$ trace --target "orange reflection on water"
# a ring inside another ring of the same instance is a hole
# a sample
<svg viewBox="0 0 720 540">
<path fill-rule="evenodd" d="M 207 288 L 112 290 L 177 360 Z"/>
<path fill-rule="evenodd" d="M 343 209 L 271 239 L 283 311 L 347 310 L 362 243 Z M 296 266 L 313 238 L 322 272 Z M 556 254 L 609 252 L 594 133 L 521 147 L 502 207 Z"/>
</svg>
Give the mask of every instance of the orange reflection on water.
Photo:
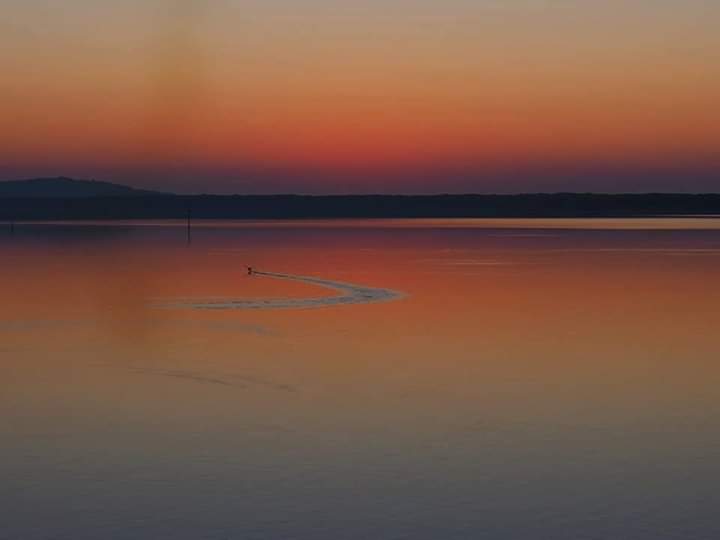
<svg viewBox="0 0 720 540">
<path fill-rule="evenodd" d="M 537 400 L 535 411 L 567 391 L 568 408 L 577 399 L 591 399 L 598 407 L 633 398 L 638 391 L 663 395 L 681 390 L 668 382 L 688 379 L 689 365 L 698 372 L 690 377 L 695 400 L 716 374 L 710 360 L 718 349 L 714 335 L 718 292 L 709 286 L 720 262 L 716 233 L 647 232 L 554 231 L 555 221 L 542 222 L 542 229 L 519 235 L 512 232 L 518 222 L 504 232 L 459 221 L 417 228 L 418 223 L 383 223 L 381 229 L 360 229 L 303 223 L 298 230 L 275 224 L 199 229 L 191 247 L 183 246 L 177 228 L 134 229 L 108 241 L 88 241 L 80 227 L 63 242 L 41 247 L 18 243 L 3 273 L 5 341 L 25 348 L 22 358 L 41 369 L 61 370 L 65 362 L 106 361 L 116 369 L 139 368 L 221 373 L 240 371 L 319 392 L 326 399 L 346 401 L 354 394 L 358 412 L 376 406 L 378 418 L 400 396 L 420 406 L 442 407 L 464 395 L 466 407 L 505 386 L 524 388 Z M 157 302 L 181 298 L 315 297 L 334 293 L 313 286 L 244 274 L 245 263 L 258 268 L 394 289 L 408 294 L 405 299 L 391 303 L 310 310 L 237 311 L 158 310 Z M 165 387 L 178 381 L 161 379 L 134 396 L 142 404 L 156 399 L 155 384 Z M 91 371 L 74 382 L 82 394 L 102 370 Z M 655 219 L 649 229 L 668 229 L 672 225 Z M 636 387 L 649 372 L 653 385 Z M 622 392 L 610 399 L 608 388 Z M 125 384 L 124 376 L 111 384 Z"/>
</svg>

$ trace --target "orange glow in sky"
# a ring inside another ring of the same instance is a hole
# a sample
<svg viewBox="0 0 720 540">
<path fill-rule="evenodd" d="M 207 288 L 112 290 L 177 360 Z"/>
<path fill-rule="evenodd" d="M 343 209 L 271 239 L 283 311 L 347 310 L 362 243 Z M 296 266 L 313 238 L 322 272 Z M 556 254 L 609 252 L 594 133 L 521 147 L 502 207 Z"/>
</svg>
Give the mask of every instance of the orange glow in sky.
<svg viewBox="0 0 720 540">
<path fill-rule="evenodd" d="M 56 5 L 36 0 L 7 0 L 0 29 L 0 179 L 65 174 L 191 191 L 412 191 L 636 190 L 640 189 L 715 190 L 720 174 L 720 113 L 716 103 L 720 90 L 720 39 L 714 24 L 720 16 L 720 6 L 697 0 L 578 2 L 448 0 L 444 2 L 395 0 L 343 6 L 329 0 L 229 0 L 210 4 L 196 0 L 107 1 L 71 0 Z M 620 171 L 622 179 L 604 184 L 602 171 Z M 416 173 L 435 171 L 431 180 L 413 181 Z M 336 181 L 343 174 L 355 178 L 350 185 Z"/>
</svg>

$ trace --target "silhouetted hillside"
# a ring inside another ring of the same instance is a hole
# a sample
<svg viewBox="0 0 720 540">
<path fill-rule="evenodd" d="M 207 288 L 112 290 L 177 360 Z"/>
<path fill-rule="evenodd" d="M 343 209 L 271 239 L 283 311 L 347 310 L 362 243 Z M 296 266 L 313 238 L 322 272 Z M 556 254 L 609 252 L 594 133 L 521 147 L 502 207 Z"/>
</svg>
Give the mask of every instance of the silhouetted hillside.
<svg viewBox="0 0 720 540">
<path fill-rule="evenodd" d="M 522 217 L 641 217 L 665 215 L 720 215 L 720 194 L 589 194 L 560 193 L 556 194 L 486 195 L 387 196 L 383 195 L 355 196 L 308 196 L 286 195 L 252 196 L 181 196 L 147 195 L 106 197 L 44 198 L 0 198 L 0 219 L 29 220 L 94 219 L 174 219 L 185 218 L 189 211 L 194 219 L 292 219 L 325 218 Z"/>
<path fill-rule="evenodd" d="M 63 177 L 43 178 L 0 182 L 0 197 L 29 198 L 76 198 L 99 197 L 117 197 L 162 194 L 162 193 L 136 189 L 128 186 L 106 182 L 91 180 L 79 180 Z"/>
</svg>

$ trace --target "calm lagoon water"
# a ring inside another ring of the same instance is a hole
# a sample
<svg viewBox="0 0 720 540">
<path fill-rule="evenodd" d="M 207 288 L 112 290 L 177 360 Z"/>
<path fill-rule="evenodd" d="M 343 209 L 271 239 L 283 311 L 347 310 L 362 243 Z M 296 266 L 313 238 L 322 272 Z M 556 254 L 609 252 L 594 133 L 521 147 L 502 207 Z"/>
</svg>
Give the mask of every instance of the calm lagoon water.
<svg viewBox="0 0 720 540">
<path fill-rule="evenodd" d="M 167 540 L 274 539 L 711 540 L 720 538 L 720 395 L 720 220 L 655 220 L 420 221 L 211 223 L 196 226 L 188 245 L 182 223 L 23 224 L 13 234 L 0 230 L 0 540 Z M 403 296 L 381 302 L 323 306 L 322 298 L 342 293 L 317 284 L 245 273 L 245 264 L 267 271 L 397 291 Z M 277 299 L 290 299 L 285 309 L 193 309 L 194 300 Z M 302 309 L 306 297 L 322 300 Z"/>
</svg>

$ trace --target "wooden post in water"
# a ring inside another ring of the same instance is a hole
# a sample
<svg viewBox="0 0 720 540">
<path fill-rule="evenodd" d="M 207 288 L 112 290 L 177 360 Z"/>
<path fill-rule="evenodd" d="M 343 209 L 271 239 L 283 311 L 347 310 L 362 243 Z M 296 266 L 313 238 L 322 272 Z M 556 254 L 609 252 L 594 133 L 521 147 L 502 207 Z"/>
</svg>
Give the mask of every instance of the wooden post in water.
<svg viewBox="0 0 720 540">
<path fill-rule="evenodd" d="M 187 214 L 187 227 L 186 225 L 187 233 L 187 244 L 189 245 L 191 244 L 192 224 L 191 220 L 192 216 L 192 214 L 191 203 L 188 201 L 186 210 Z"/>
</svg>

